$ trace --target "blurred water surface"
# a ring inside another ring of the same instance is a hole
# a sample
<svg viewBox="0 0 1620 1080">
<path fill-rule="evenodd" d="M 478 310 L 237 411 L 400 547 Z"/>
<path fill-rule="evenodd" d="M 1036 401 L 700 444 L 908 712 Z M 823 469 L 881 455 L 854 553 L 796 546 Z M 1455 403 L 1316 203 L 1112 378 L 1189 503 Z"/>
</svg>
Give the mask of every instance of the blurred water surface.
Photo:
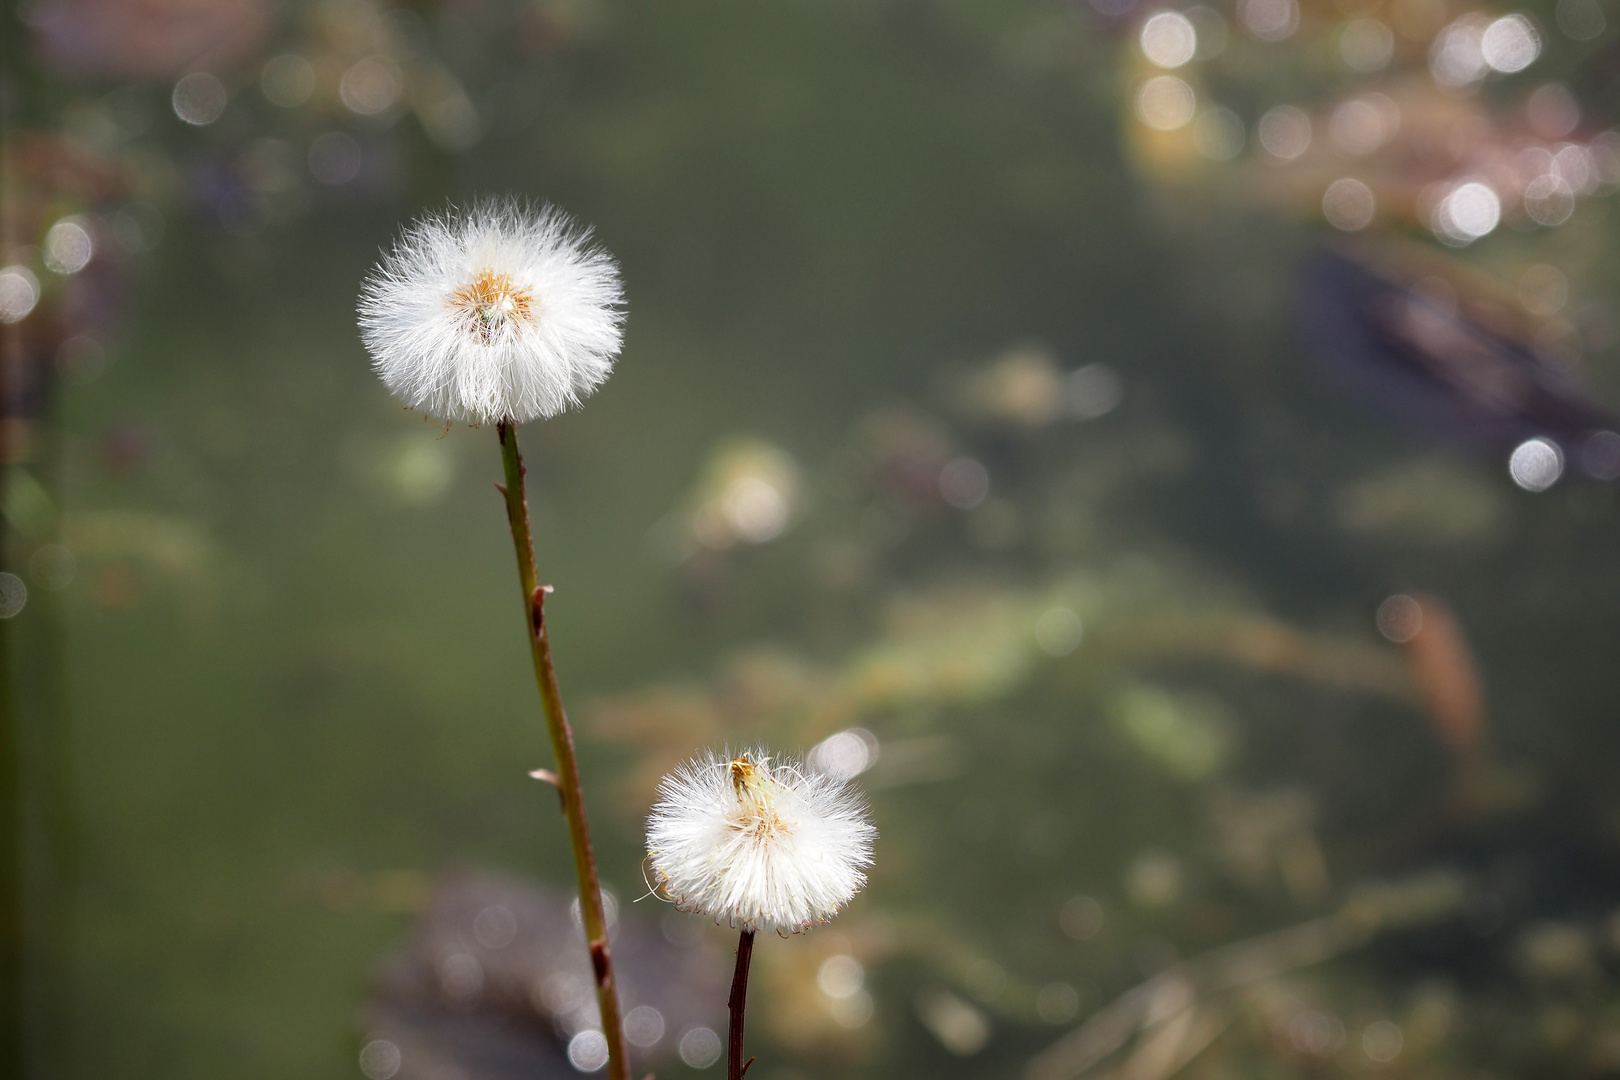
<svg viewBox="0 0 1620 1080">
<path fill-rule="evenodd" d="M 1605 426 L 1616 399 L 1612 49 L 1601 9 L 1572 0 L 1514 15 L 1408 1 L 1165 7 L 1117 3 L 759 2 L 140 4 L 39 0 L 10 56 L 7 228 L 6 564 L 28 596 L 7 622 L 24 774 L 28 1076 L 497 1077 L 497 1064 L 424 1065 L 386 1024 L 437 1024 L 485 1023 L 506 943 L 563 924 L 555 895 L 500 891 L 569 884 L 566 838 L 549 789 L 525 776 L 547 753 L 524 646 L 493 431 L 438 427 L 400 409 L 370 374 L 353 325 L 358 282 L 404 219 L 488 191 L 558 202 L 621 260 L 629 299 L 628 343 L 613 379 L 579 412 L 521 431 L 560 674 L 578 730 L 602 871 L 628 922 L 682 950 L 731 946 L 641 895 L 641 822 L 659 774 L 700 746 L 759 739 L 861 777 L 882 836 L 870 890 L 833 926 L 758 947 L 751 1048 L 761 1080 L 838 1076 L 1610 1075 L 1620 1069 L 1620 805 L 1614 794 L 1620 437 Z M 542 967 L 511 1060 L 560 1075 L 581 1028 Z M 661 1075 L 715 1075 L 703 1036 L 640 1017 Z M 1301 275 L 1323 246 L 1363 272 Z"/>
</svg>

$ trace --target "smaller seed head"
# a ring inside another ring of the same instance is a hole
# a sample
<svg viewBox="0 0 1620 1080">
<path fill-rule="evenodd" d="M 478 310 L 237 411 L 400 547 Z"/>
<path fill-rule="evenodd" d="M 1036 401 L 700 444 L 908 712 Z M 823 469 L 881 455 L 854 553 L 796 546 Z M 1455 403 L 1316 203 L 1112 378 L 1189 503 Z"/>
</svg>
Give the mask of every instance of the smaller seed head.
<svg viewBox="0 0 1620 1080">
<path fill-rule="evenodd" d="M 832 918 L 864 886 L 876 833 L 869 822 L 865 803 L 847 781 L 754 751 L 733 755 L 705 754 L 665 778 L 647 826 L 650 868 L 660 892 L 683 910 L 701 913 L 740 928 L 797 932 Z"/>
</svg>

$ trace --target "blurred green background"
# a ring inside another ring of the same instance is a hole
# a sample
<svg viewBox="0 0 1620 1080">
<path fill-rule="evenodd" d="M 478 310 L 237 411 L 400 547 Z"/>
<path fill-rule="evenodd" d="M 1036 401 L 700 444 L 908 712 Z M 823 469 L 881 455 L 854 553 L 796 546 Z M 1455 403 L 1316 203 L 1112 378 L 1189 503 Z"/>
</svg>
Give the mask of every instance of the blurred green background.
<svg viewBox="0 0 1620 1080">
<path fill-rule="evenodd" d="M 1178 9 L 1120 2 L 462 0 L 393 6 L 346 0 L 39 0 L 7 13 L 5 539 L 9 717 L 19 757 L 23 1076 L 493 1078 L 500 1070 L 364 1058 L 375 975 L 449 873 L 475 868 L 569 888 L 566 837 L 547 790 L 527 778 L 547 746 L 527 664 L 493 430 L 439 427 L 399 408 L 370 373 L 353 324 L 358 282 L 409 216 L 490 191 L 553 201 L 581 219 L 623 266 L 628 341 L 613 378 L 577 412 L 521 431 L 559 672 L 577 727 L 604 879 L 641 921 L 641 822 L 657 775 L 702 746 L 753 738 L 802 753 L 847 730 L 882 837 L 870 890 L 834 926 L 760 948 L 750 1048 L 761 1080 L 840 1076 L 1582 1076 L 1620 1073 L 1620 803 L 1614 795 L 1618 527 L 1602 424 L 1473 391 L 1496 371 L 1529 371 L 1600 419 L 1615 393 L 1612 34 L 1593 0 L 1489 11 L 1458 0 L 1259 0 Z M 1308 301 L 1351 302 L 1301 269 L 1312 252 L 1353 241 L 1348 256 L 1486 343 L 1343 341 Z M 1323 340 L 1344 343 L 1355 373 L 1419 370 L 1431 392 L 1331 375 Z M 1435 402 L 1512 421 L 1510 438 L 1444 422 Z M 658 1075 L 717 1075 L 669 1035 Z M 1488 218 L 1451 194 L 1471 182 L 1492 192 Z"/>
</svg>

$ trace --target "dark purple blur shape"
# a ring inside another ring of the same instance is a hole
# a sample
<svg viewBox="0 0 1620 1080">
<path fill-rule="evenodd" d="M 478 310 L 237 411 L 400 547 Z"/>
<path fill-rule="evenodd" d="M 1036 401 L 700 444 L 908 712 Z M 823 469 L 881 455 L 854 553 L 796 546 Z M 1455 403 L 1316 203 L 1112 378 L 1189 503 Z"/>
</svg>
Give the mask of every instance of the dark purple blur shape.
<svg viewBox="0 0 1620 1080">
<path fill-rule="evenodd" d="M 577 1025 L 580 1006 L 595 1016 L 595 996 L 583 937 L 572 915 L 569 899 L 525 882 L 465 872 L 442 881 L 417 921 L 407 943 L 384 964 L 365 1015 L 366 1040 L 385 1039 L 399 1048 L 401 1066 L 391 1080 L 428 1080 L 451 1075 L 467 1080 L 541 1080 L 580 1076 L 567 1060 L 568 1031 Z M 655 919 L 673 909 L 648 899 L 649 911 L 622 912 L 611 942 L 623 1009 L 652 1006 L 664 1017 L 664 1035 L 651 1046 L 631 1046 L 632 1073 L 639 1078 L 673 1057 L 683 1033 L 698 1025 L 724 1031 L 727 982 L 726 958 L 700 938 L 690 945 L 673 945 L 659 930 Z M 567 1013 L 545 990 L 549 980 L 561 977 L 575 992 Z M 456 964 L 477 974 L 459 985 L 445 976 Z M 480 918 L 492 921 L 498 934 L 480 933 Z"/>
<path fill-rule="evenodd" d="M 1541 361 L 1521 343 L 1491 332 L 1451 305 L 1389 279 L 1339 251 L 1320 250 L 1305 263 L 1297 299 L 1301 325 L 1315 357 L 1341 381 L 1359 393 L 1375 409 L 1421 435 L 1473 451 L 1504 456 L 1525 440 L 1539 436 L 1560 445 L 1567 458 L 1600 480 L 1620 478 L 1620 419 L 1592 400 L 1571 376 Z"/>
</svg>

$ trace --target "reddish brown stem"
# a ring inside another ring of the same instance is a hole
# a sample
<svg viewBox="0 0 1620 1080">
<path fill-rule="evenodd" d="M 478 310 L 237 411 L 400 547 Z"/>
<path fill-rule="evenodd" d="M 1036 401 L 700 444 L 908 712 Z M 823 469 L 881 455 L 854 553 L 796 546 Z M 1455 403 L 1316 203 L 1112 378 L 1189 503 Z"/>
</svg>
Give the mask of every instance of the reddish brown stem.
<svg viewBox="0 0 1620 1080">
<path fill-rule="evenodd" d="M 744 1025 L 748 976 L 755 935 L 754 931 L 744 929 L 740 935 L 733 982 L 728 1003 L 730 1015 L 728 1057 L 728 1080 L 741 1080 L 752 1059 L 747 1063 L 743 1063 Z"/>
<path fill-rule="evenodd" d="M 539 584 L 525 493 L 525 471 L 512 423 L 498 424 L 506 482 L 502 490 L 516 550 L 525 604 L 525 618 L 536 677 L 557 767 L 555 779 L 570 834 L 584 926 L 596 986 L 603 1032 L 608 1045 L 608 1080 L 629 1080 L 627 1053 L 598 874 L 591 844 L 572 733 L 562 706 L 544 614 L 544 600 L 551 587 Z"/>
</svg>

